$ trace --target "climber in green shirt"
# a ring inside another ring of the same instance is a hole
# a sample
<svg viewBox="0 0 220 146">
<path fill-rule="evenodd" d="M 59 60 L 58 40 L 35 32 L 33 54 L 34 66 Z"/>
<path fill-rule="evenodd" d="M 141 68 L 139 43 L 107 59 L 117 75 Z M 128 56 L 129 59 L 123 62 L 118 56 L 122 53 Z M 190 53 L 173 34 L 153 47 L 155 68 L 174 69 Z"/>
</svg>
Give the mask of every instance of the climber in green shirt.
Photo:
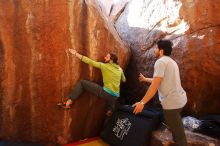
<svg viewBox="0 0 220 146">
<path fill-rule="evenodd" d="M 124 82 L 126 81 L 123 71 L 119 65 L 117 63 L 118 57 L 114 54 L 110 53 L 105 56 L 105 61 L 104 63 L 95 61 L 87 57 L 80 54 L 75 50 L 73 49 L 69 49 L 69 52 L 74 55 L 85 63 L 97 68 L 100 69 L 102 74 L 104 86 L 102 87 L 99 85 L 93 82 L 85 80 L 81 80 L 79 81 L 71 92 L 70 97 L 66 102 L 62 103 L 58 103 L 58 105 L 60 105 L 66 109 L 69 109 L 72 102 L 78 98 L 81 93 L 85 90 L 90 92 L 97 96 L 105 99 L 108 103 L 108 110 L 107 115 L 111 114 L 111 111 L 114 110 L 115 102 L 119 96 L 120 94 L 120 85 L 121 81 Z"/>
</svg>

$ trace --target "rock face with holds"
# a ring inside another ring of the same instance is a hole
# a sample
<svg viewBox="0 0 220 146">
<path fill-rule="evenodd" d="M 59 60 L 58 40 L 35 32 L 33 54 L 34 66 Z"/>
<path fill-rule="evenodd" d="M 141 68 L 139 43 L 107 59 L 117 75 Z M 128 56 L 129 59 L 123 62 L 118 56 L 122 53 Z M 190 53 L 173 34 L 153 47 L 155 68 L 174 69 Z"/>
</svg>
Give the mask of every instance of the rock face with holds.
<svg viewBox="0 0 220 146">
<path fill-rule="evenodd" d="M 61 135 L 67 140 L 76 140 L 97 135 L 101 129 L 103 121 L 105 117 L 105 102 L 90 94 L 85 93 L 76 101 L 71 109 L 67 111 L 56 107 L 56 103 L 61 101 L 62 97 L 68 97 L 69 92 L 79 79 L 85 79 L 93 81 L 102 85 L 102 80 L 100 71 L 84 64 L 65 50 L 68 48 L 74 48 L 80 53 L 98 61 L 103 61 L 103 57 L 110 51 L 118 55 L 120 65 L 125 69 L 129 59 L 130 51 L 119 37 L 115 29 L 101 12 L 98 1 L 92 0 L 88 1 L 62 0 L 15 1 L 1 0 L 0 3 L 0 101 L 0 122 L 1 128 L 0 133 L 0 137 L 4 139 L 9 139 L 31 141 L 55 141 L 56 137 Z"/>
<path fill-rule="evenodd" d="M 116 28 L 120 35 L 129 45 L 132 51 L 132 55 L 131 62 L 127 69 L 127 87 L 131 96 L 137 96 L 142 97 L 146 90 L 141 92 L 144 87 L 138 83 L 137 79 L 140 72 L 149 77 L 152 77 L 153 71 L 153 66 L 155 62 L 154 53 L 154 49 L 156 46 L 156 42 L 160 39 L 168 39 L 172 40 L 174 49 L 171 57 L 175 59 L 179 66 L 182 84 L 187 93 L 188 101 L 185 111 L 194 115 L 220 114 L 220 63 L 220 1 L 216 0 L 211 1 L 207 0 L 200 1 L 198 0 L 188 0 L 178 1 L 168 0 L 164 1 L 160 0 L 156 1 L 152 0 L 142 0 L 138 1 L 132 0 L 126 5 L 126 0 L 124 0 L 124 7 L 120 6 L 122 2 L 114 5 L 111 12 L 119 12 L 114 16 L 119 16 L 118 18 L 112 19 L 115 24 Z M 117 10 L 117 8 L 121 8 L 121 10 Z"/>
</svg>

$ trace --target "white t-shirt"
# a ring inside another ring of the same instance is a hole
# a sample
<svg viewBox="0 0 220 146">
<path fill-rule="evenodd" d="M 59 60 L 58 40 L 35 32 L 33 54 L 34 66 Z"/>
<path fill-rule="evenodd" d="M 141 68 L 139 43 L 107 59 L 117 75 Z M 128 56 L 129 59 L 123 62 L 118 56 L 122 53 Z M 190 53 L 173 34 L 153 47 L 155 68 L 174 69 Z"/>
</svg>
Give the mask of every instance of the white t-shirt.
<svg viewBox="0 0 220 146">
<path fill-rule="evenodd" d="M 168 56 L 163 56 L 157 60 L 154 66 L 154 73 L 153 77 L 162 77 L 161 82 L 158 89 L 159 97 L 163 109 L 176 109 L 184 107 L 184 106 L 187 102 L 187 98 L 186 93 L 182 87 L 181 84 L 179 70 L 178 66 L 175 61 Z"/>
</svg>

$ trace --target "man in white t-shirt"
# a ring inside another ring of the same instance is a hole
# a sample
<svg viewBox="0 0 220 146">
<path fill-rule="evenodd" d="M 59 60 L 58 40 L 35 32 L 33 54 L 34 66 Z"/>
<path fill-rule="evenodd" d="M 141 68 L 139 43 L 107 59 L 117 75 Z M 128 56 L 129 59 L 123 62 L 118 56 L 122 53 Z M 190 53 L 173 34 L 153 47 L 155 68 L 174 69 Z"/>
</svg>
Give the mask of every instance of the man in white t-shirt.
<svg viewBox="0 0 220 146">
<path fill-rule="evenodd" d="M 172 51 L 172 42 L 168 40 L 161 40 L 157 42 L 157 47 L 155 50 L 155 54 L 158 59 L 155 63 L 154 67 L 154 71 L 153 78 L 147 78 L 140 74 L 139 79 L 139 80 L 143 82 L 147 82 L 151 83 L 151 84 L 148 90 L 145 95 L 140 102 L 135 103 L 133 106 L 135 107 L 133 113 L 136 114 L 140 113 L 143 109 L 145 104 L 152 98 L 157 91 L 158 89 L 159 97 L 160 101 L 163 108 L 164 116 L 165 119 L 168 126 L 172 133 L 174 142 L 178 146 L 187 146 L 187 143 L 183 125 L 180 113 L 187 102 L 187 98 L 186 93 L 182 87 L 181 84 L 179 70 L 177 63 L 171 58 L 169 57 Z"/>
</svg>

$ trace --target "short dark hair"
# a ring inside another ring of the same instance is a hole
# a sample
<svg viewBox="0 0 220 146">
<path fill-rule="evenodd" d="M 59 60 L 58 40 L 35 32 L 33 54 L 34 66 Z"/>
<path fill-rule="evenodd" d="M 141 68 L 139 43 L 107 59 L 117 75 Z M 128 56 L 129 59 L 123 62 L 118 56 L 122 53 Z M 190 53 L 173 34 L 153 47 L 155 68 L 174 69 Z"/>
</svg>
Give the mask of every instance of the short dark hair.
<svg viewBox="0 0 220 146">
<path fill-rule="evenodd" d="M 161 48 L 164 52 L 164 55 L 169 56 L 171 55 L 173 43 L 169 40 L 159 40 L 157 43 L 158 49 L 161 50 Z"/>
<path fill-rule="evenodd" d="M 114 62 L 112 63 L 116 63 L 117 65 L 118 58 L 115 54 L 111 53 L 109 53 L 110 55 L 110 59 Z"/>
</svg>

